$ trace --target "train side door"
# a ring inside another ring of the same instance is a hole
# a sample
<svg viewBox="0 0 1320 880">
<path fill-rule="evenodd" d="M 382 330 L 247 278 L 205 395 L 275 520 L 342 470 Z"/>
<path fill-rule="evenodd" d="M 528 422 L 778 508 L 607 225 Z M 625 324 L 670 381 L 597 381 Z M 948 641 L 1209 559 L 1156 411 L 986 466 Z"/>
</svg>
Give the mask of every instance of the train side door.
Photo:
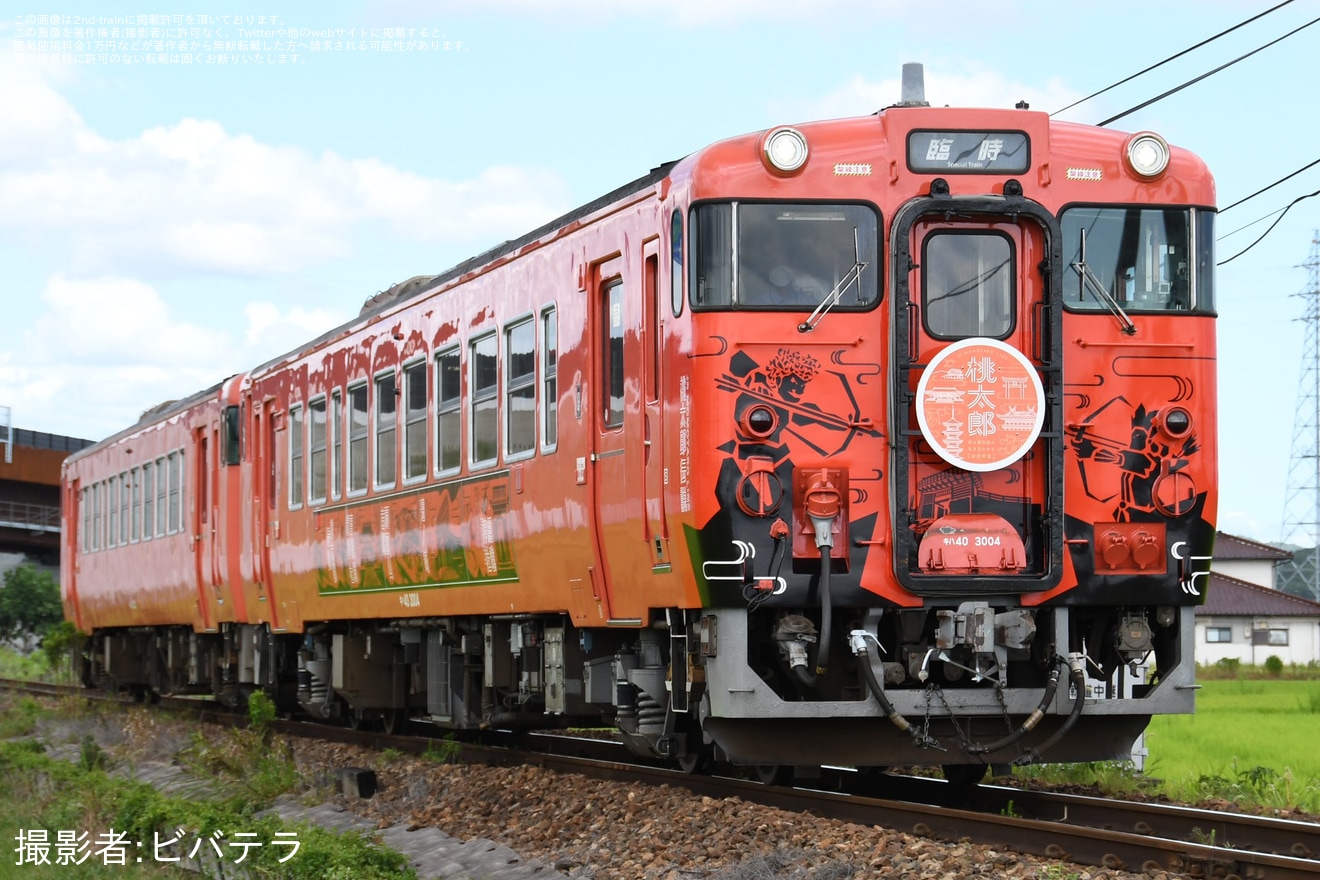
<svg viewBox="0 0 1320 880">
<path fill-rule="evenodd" d="M 212 559 L 214 539 L 211 505 L 212 494 L 211 465 L 211 449 L 208 426 L 194 429 L 193 445 L 197 453 L 193 456 L 194 482 L 192 517 L 192 542 L 199 613 L 203 628 L 209 630 L 214 628 L 217 615 L 215 606 L 220 598 L 214 581 Z"/>
<path fill-rule="evenodd" d="M 989 592 L 1026 591 L 1057 583 L 1062 569 L 1062 453 L 1059 426 L 1059 330 L 1057 226 L 1044 209 L 1008 211 L 1001 203 L 981 199 L 954 214 L 943 208 L 900 217 L 895 228 L 897 288 L 895 393 L 902 406 L 897 414 L 906 442 L 898 446 L 895 463 L 897 504 L 896 573 L 905 587 L 921 595 L 976 587 Z"/>
<path fill-rule="evenodd" d="M 64 520 L 62 559 L 65 563 L 62 573 L 63 601 L 76 626 L 81 627 L 81 611 L 78 599 L 78 581 L 83 548 L 81 544 L 88 536 L 85 531 L 83 502 L 80 479 L 76 479 L 67 485 L 63 508 Z"/>
<path fill-rule="evenodd" d="M 592 275 L 590 337 L 592 342 L 594 391 L 589 394 L 592 421 L 591 486 L 598 563 L 593 574 L 593 593 L 603 604 L 607 618 L 614 620 L 640 620 L 643 610 L 636 578 L 637 560 L 644 558 L 643 456 L 645 429 L 640 383 L 641 309 L 635 297 L 630 299 L 623 272 L 624 259 L 617 257 L 595 265 Z"/>
<path fill-rule="evenodd" d="M 256 590 L 255 603 L 249 601 L 249 619 L 254 621 L 269 616 L 272 628 L 277 628 L 274 603 L 268 600 L 272 593 L 271 558 L 272 529 L 278 528 L 274 515 L 278 497 L 277 484 L 277 458 L 275 442 L 274 399 L 269 398 L 261 402 L 251 402 L 249 408 L 252 413 L 252 430 L 249 436 L 253 442 L 251 518 L 252 538 L 251 556 L 253 569 L 253 579 Z"/>
</svg>

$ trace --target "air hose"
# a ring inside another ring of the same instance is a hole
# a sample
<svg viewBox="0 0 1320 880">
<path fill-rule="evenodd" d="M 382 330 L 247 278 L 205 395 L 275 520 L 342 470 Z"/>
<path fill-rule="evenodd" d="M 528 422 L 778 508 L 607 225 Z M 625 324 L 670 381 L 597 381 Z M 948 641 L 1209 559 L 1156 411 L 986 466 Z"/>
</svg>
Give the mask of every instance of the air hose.
<svg viewBox="0 0 1320 880">
<path fill-rule="evenodd" d="M 816 668 L 814 673 L 808 673 L 804 667 L 794 666 L 794 672 L 803 685 L 814 688 L 818 678 L 826 673 L 828 667 L 832 629 L 832 605 L 830 587 L 832 561 L 833 525 L 842 508 L 842 496 L 832 477 L 830 469 L 823 469 L 813 479 L 805 493 L 805 510 L 813 525 L 816 545 L 821 554 L 821 569 L 819 583 L 819 594 L 821 605 L 821 624 L 817 648 Z"/>
<path fill-rule="evenodd" d="M 1015 731 L 999 740 L 986 745 L 973 745 L 964 749 L 968 755 L 986 755 L 1000 750 L 1018 741 L 1033 729 L 1044 716 L 1045 711 L 1054 698 L 1060 677 L 1060 667 L 1064 664 L 1062 658 L 1055 657 L 1050 669 L 1049 676 L 1040 703 Z"/>
<path fill-rule="evenodd" d="M 872 667 L 865 642 L 868 633 L 858 630 L 851 634 L 853 650 L 865 680 L 871 693 L 880 705 L 889 721 L 901 731 L 917 737 L 917 733 L 910 723 L 893 707 Z"/>
<path fill-rule="evenodd" d="M 1076 723 L 1081 714 L 1085 698 L 1085 680 L 1084 667 L 1085 659 L 1080 655 L 1070 655 L 1068 663 L 1071 669 L 1070 679 L 1075 689 L 1074 703 L 1069 716 L 1058 730 L 1037 747 L 1031 749 L 1014 761 L 1015 764 L 1024 765 L 1036 762 L 1043 753 L 1052 747 L 1066 735 Z"/>
</svg>

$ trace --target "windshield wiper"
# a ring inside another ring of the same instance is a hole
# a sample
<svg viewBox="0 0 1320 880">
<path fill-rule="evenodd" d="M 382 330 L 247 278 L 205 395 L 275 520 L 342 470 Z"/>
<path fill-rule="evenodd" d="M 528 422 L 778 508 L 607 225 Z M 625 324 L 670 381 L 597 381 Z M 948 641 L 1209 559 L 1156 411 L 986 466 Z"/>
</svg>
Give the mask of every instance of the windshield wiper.
<svg viewBox="0 0 1320 880">
<path fill-rule="evenodd" d="M 1077 271 L 1085 287 L 1089 287 L 1096 296 L 1114 316 L 1120 324 L 1122 332 L 1126 335 L 1136 335 L 1136 326 L 1129 316 L 1118 302 L 1089 268 L 1086 262 L 1086 230 L 1082 228 L 1081 233 L 1079 259 L 1071 264 L 1072 268 Z"/>
<path fill-rule="evenodd" d="M 844 291 L 855 281 L 860 285 L 860 278 L 861 274 L 869 263 L 860 259 L 860 247 L 857 227 L 854 227 L 854 250 L 855 262 L 852 266 L 806 320 L 798 326 L 799 332 L 804 333 L 812 331 L 823 317 L 839 302 Z"/>
</svg>

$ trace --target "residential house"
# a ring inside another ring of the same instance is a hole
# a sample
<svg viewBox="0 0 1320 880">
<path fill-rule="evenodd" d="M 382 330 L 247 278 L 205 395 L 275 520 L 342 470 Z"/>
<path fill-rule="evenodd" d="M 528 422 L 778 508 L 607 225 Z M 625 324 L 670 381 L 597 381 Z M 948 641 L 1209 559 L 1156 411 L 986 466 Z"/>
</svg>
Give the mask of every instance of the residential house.
<svg viewBox="0 0 1320 880">
<path fill-rule="evenodd" d="M 1212 664 L 1226 658 L 1234 658 L 1245 664 L 1262 665 L 1270 655 L 1278 656 L 1286 664 L 1320 662 L 1320 604 L 1274 589 L 1274 572 L 1276 563 L 1288 561 L 1292 554 L 1277 548 L 1221 532 L 1217 534 L 1211 574 L 1206 585 L 1206 603 L 1196 609 L 1196 656 L 1199 663 Z"/>
</svg>

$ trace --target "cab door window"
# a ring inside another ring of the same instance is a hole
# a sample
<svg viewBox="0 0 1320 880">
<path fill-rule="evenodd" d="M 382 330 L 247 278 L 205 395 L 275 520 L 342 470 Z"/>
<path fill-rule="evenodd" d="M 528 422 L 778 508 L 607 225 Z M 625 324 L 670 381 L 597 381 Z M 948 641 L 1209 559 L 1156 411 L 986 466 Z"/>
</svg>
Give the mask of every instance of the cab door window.
<svg viewBox="0 0 1320 880">
<path fill-rule="evenodd" d="M 1013 330 L 1016 274 L 1012 242 L 1005 236 L 997 233 L 959 231 L 931 234 L 923 241 L 922 272 L 922 313 L 926 330 L 932 337 L 952 340 L 974 337 L 1004 338 Z"/>
</svg>

